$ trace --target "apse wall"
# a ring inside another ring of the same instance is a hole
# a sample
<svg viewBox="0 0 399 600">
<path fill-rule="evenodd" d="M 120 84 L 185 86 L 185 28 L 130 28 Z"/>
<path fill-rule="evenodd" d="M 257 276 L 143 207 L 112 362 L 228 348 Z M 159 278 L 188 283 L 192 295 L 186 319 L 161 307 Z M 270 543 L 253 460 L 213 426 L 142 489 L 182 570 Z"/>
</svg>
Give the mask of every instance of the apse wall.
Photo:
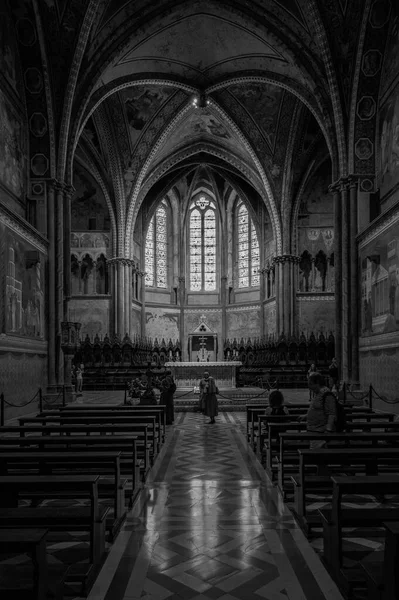
<svg viewBox="0 0 399 600">
<path fill-rule="evenodd" d="M 27 198 L 28 158 L 28 132 L 23 84 L 17 58 L 15 29 L 6 13 L 0 12 L 0 45 L 0 105 L 0 335 L 0 393 L 4 393 L 5 401 L 17 405 L 24 405 L 34 397 L 39 387 L 45 388 L 47 381 L 47 355 L 46 288 L 47 242 L 25 218 L 31 214 L 31 221 L 35 221 L 31 203 Z M 6 420 L 23 413 L 36 411 L 38 397 L 25 407 L 15 408 L 6 405 Z"/>
<path fill-rule="evenodd" d="M 372 384 L 376 391 L 392 400 L 399 397 L 399 223 L 399 41 L 394 27 L 387 43 L 387 50 L 382 72 L 378 121 L 378 133 L 375 141 L 381 214 L 362 230 L 358 237 L 361 305 L 360 310 L 360 379 L 363 387 Z M 395 410 L 399 412 L 399 405 L 389 405 L 377 399 L 376 407 L 386 410 Z"/>
</svg>

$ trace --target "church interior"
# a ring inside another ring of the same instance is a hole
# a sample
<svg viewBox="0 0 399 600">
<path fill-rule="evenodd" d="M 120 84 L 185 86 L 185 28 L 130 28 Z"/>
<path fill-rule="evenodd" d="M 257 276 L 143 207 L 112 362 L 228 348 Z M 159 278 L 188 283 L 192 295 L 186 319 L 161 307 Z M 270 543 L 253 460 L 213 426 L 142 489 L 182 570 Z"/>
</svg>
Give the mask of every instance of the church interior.
<svg viewBox="0 0 399 600">
<path fill-rule="evenodd" d="M 399 3 L 389 0 L 0 0 L 0 597 L 51 600 L 184 600 L 398 600 L 399 551 L 399 126 Z M 309 448 L 325 434 L 306 430 L 306 415 L 313 397 L 307 386 L 310 365 L 327 378 L 334 357 L 338 368 L 334 389 L 345 410 L 345 431 L 334 431 L 315 453 Z M 218 411 L 215 423 L 207 421 L 198 406 L 200 381 L 207 370 L 216 383 Z M 271 392 L 281 389 L 289 415 L 267 414 Z M 164 381 L 176 383 L 173 401 Z M 144 387 L 154 401 L 141 402 Z"/>
</svg>

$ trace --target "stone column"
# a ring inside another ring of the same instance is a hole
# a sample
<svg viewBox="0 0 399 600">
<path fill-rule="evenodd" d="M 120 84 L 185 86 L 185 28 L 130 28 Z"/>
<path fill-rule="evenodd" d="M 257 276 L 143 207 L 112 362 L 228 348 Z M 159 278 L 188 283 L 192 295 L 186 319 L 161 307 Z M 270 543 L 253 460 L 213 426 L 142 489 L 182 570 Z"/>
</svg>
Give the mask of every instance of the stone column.
<svg viewBox="0 0 399 600">
<path fill-rule="evenodd" d="M 145 272 L 140 271 L 138 272 L 139 278 L 138 277 L 139 285 L 139 290 L 141 305 L 141 335 L 146 337 L 146 317 L 145 294 Z"/>
<path fill-rule="evenodd" d="M 181 362 L 187 360 L 187 349 L 184 342 L 184 316 L 185 294 L 185 278 L 186 277 L 182 276 L 178 278 L 179 283 L 178 296 L 178 301 L 180 306 L 179 323 L 179 339 L 182 353 Z"/>
<path fill-rule="evenodd" d="M 256 337 L 261 337 L 265 335 L 264 330 L 265 330 L 264 315 L 264 303 L 266 299 L 266 283 L 267 273 L 265 268 L 260 269 L 260 305 L 259 326 L 260 324 L 259 331 L 259 336 Z"/>
<path fill-rule="evenodd" d="M 349 381 L 350 354 L 350 326 L 349 324 L 351 299 L 350 294 L 350 250 L 349 227 L 349 219 L 350 215 L 348 197 L 348 180 L 344 179 L 340 181 L 341 207 L 342 212 L 341 227 L 341 243 L 342 251 L 341 262 L 342 284 L 342 305 L 341 309 L 342 329 L 342 373 L 341 378 L 345 381 Z"/>
<path fill-rule="evenodd" d="M 56 379 L 58 384 L 63 383 L 63 358 L 61 350 L 61 322 L 63 321 L 64 307 L 64 186 L 57 183 L 55 191 L 55 254 L 56 276 L 55 313 L 56 341 Z"/>
<path fill-rule="evenodd" d="M 49 244 L 48 253 L 48 383 L 50 387 L 56 385 L 56 313 L 55 308 L 56 286 L 56 273 L 55 250 L 55 181 L 48 182 L 47 197 L 47 227 Z"/>
<path fill-rule="evenodd" d="M 228 280 L 227 276 L 222 276 L 221 281 L 221 295 L 222 317 L 222 341 L 221 339 L 222 345 L 227 337 L 227 313 L 226 309 L 227 301 L 227 290 Z M 219 351 L 221 351 L 223 357 L 223 348 L 220 343 Z"/>
<path fill-rule="evenodd" d="M 333 195 L 334 223 L 334 253 L 335 287 L 335 354 L 340 374 L 342 378 L 342 317 L 341 313 L 342 309 L 342 267 L 341 226 L 341 199 L 338 185 L 333 185 L 328 189 Z"/>
<path fill-rule="evenodd" d="M 131 307 L 130 295 L 131 285 L 131 266 L 130 268 L 131 263 L 129 259 L 124 262 L 124 314 L 125 318 L 124 331 L 124 335 L 127 334 L 130 336 L 130 329 Z"/>
<path fill-rule="evenodd" d="M 124 312 L 124 304 L 125 300 L 124 291 L 124 282 L 125 284 L 124 275 L 124 263 L 123 259 L 118 259 L 117 264 L 118 283 L 117 306 L 117 332 L 122 339 L 124 335 L 124 327 L 125 323 Z"/>
<path fill-rule="evenodd" d="M 110 334 L 117 334 L 117 282 L 118 280 L 117 275 L 116 264 L 115 259 L 109 259 L 108 263 L 109 271 L 109 281 L 111 297 L 110 312 Z"/>
<path fill-rule="evenodd" d="M 358 205 L 358 179 L 350 176 L 349 181 L 349 191 L 350 197 L 349 201 L 350 213 L 350 328 L 351 350 L 351 383 L 359 383 L 359 316 L 360 312 L 359 297 L 358 262 L 358 252 L 356 238 L 358 231 L 357 213 Z"/>
<path fill-rule="evenodd" d="M 71 233 L 71 200 L 75 189 L 71 186 L 66 186 L 64 189 L 64 260 L 64 297 L 63 318 L 65 322 L 69 320 L 68 315 L 68 305 L 71 295 L 71 249 L 70 245 Z"/>
</svg>

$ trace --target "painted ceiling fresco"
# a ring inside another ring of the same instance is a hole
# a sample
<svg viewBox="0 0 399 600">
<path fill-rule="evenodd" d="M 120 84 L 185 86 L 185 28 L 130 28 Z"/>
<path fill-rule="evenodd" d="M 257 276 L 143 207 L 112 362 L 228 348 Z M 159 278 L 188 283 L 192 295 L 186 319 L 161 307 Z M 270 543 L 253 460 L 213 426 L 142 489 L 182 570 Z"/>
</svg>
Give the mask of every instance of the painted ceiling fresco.
<svg viewBox="0 0 399 600">
<path fill-rule="evenodd" d="M 125 89 L 119 92 L 122 105 L 124 106 L 126 122 L 132 150 L 134 148 L 142 132 L 158 111 L 167 101 L 171 95 L 175 90 L 171 87 L 152 85 L 146 86 L 136 86 Z"/>
<path fill-rule="evenodd" d="M 274 147 L 278 125 L 279 112 L 284 92 L 282 88 L 269 84 L 257 83 L 249 84 L 248 83 L 231 86 L 228 89 L 245 108 L 259 128 L 260 127 L 272 150 Z"/>
<path fill-rule="evenodd" d="M 156 158 L 157 163 L 173 152 L 177 149 L 199 141 L 206 141 L 219 146 L 224 146 L 234 153 L 243 156 L 248 161 L 250 159 L 242 145 L 237 139 L 236 135 L 226 123 L 210 109 L 206 109 L 198 110 L 193 108 L 181 121 L 158 152 Z"/>
</svg>

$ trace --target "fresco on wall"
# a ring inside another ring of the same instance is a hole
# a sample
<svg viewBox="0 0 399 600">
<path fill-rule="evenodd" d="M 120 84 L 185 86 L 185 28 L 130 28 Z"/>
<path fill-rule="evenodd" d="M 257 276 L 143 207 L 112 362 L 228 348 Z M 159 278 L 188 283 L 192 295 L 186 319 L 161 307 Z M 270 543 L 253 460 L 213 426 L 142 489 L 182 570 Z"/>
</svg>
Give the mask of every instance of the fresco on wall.
<svg viewBox="0 0 399 600">
<path fill-rule="evenodd" d="M 92 340 L 96 334 L 102 338 L 107 334 L 109 334 L 109 321 L 110 323 L 109 309 L 110 303 L 108 299 L 82 299 L 82 300 L 69 301 L 69 313 L 72 320 L 81 323 L 80 337 L 83 341 L 87 334 Z"/>
<path fill-rule="evenodd" d="M 71 230 L 76 231 L 99 230 L 110 230 L 110 220 L 109 213 L 105 198 L 101 188 L 92 176 L 83 168 L 75 163 L 73 182 L 75 190 L 71 205 Z"/>
<path fill-rule="evenodd" d="M 250 338 L 259 337 L 260 333 L 260 320 L 259 309 L 253 310 L 242 310 L 235 312 L 229 310 L 227 313 L 227 338 L 233 339 Z"/>
<path fill-rule="evenodd" d="M 135 86 L 121 91 L 120 96 L 125 109 L 126 119 L 128 124 L 132 149 L 136 144 L 142 131 L 150 120 L 154 117 L 156 113 L 174 91 L 172 87 L 166 87 L 151 85 L 147 86 Z"/>
<path fill-rule="evenodd" d="M 267 336 L 272 335 L 276 333 L 276 305 L 275 300 L 264 305 L 264 313 L 265 335 Z"/>
<path fill-rule="evenodd" d="M 141 312 L 133 309 L 131 313 L 131 326 L 132 336 L 137 335 L 141 335 Z"/>
<path fill-rule="evenodd" d="M 44 339 L 46 330 L 45 317 L 45 256 L 21 237 L 0 223 L 0 236 L 3 242 L 4 255 L 5 283 L 2 288 L 4 297 L 2 299 L 5 308 L 4 321 L 5 334 L 15 335 L 39 339 Z"/>
<path fill-rule="evenodd" d="M 173 312 L 167 312 L 163 309 L 152 308 L 146 310 L 146 331 L 145 335 L 151 337 L 154 341 L 156 337 L 160 343 L 163 337 L 167 343 L 171 338 L 172 342 L 179 339 L 179 313 Z"/>
<path fill-rule="evenodd" d="M 233 85 L 228 88 L 231 93 L 244 105 L 254 120 L 261 128 L 271 147 L 274 148 L 280 107 L 284 91 L 283 89 L 270 84 L 267 84 L 263 83 L 247 83 L 244 85 Z"/>
<path fill-rule="evenodd" d="M 385 93 L 398 75 L 399 73 L 399 8 L 398 3 L 395 2 L 391 7 L 391 14 L 390 18 L 391 22 L 391 26 L 387 42 L 384 60 L 381 77 L 381 96 Z"/>
<path fill-rule="evenodd" d="M 316 333 L 323 332 L 326 338 L 332 330 L 334 334 L 335 326 L 335 302 L 330 300 L 312 300 L 310 301 L 300 301 L 299 304 L 298 327 L 299 331 L 307 336 L 309 336 L 312 332 Z"/>
<path fill-rule="evenodd" d="M 381 197 L 383 197 L 393 186 L 399 182 L 399 82 L 380 111 L 380 165 L 379 163 Z"/>
<path fill-rule="evenodd" d="M 17 115 L 14 111 L 11 104 L 0 89 L 0 181 L 12 192 L 20 198 L 24 196 L 26 181 L 26 139 L 22 120 Z"/>
<path fill-rule="evenodd" d="M 19 92 L 18 88 L 16 59 L 17 54 L 15 41 L 16 37 L 12 21 L 4 8 L 0 8 L 0 72 L 6 79 L 15 91 Z"/>
<path fill-rule="evenodd" d="M 359 254 L 361 278 L 361 336 L 367 336 L 391 332 L 399 330 L 399 222 L 397 222 L 377 238 L 359 250 Z"/>
</svg>

